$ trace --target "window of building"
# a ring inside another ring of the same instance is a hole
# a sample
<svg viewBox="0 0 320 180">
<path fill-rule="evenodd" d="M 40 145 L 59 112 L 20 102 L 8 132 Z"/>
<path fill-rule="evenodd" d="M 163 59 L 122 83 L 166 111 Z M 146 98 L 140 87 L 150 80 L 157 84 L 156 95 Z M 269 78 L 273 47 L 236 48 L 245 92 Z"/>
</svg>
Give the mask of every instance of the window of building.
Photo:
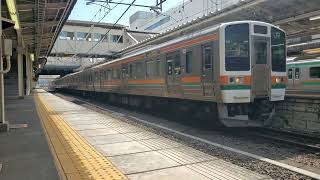
<svg viewBox="0 0 320 180">
<path fill-rule="evenodd" d="M 92 37 L 91 33 L 85 33 L 85 37 L 86 41 L 92 41 Z"/>
<path fill-rule="evenodd" d="M 293 69 L 291 68 L 289 69 L 288 70 L 288 79 L 292 79 L 293 77 Z"/>
<path fill-rule="evenodd" d="M 118 43 L 123 43 L 123 36 L 121 35 L 111 35 L 111 42 Z"/>
<path fill-rule="evenodd" d="M 108 42 L 108 35 L 106 34 L 101 34 L 102 43 L 103 42 Z"/>
<path fill-rule="evenodd" d="M 320 78 L 320 67 L 310 67 L 310 78 Z"/>
<path fill-rule="evenodd" d="M 84 41 L 86 37 L 86 33 L 82 32 L 77 32 L 76 35 L 76 39 L 80 41 Z"/>
<path fill-rule="evenodd" d="M 100 33 L 94 33 L 93 36 L 93 41 L 100 41 L 102 36 Z"/>
<path fill-rule="evenodd" d="M 186 54 L 186 73 L 191 73 L 192 71 L 192 63 L 193 55 L 192 51 L 187 51 Z"/>
<path fill-rule="evenodd" d="M 65 31 L 61 31 L 59 35 L 59 39 L 64 40 L 68 39 L 67 38 L 67 32 Z"/>
<path fill-rule="evenodd" d="M 295 68 L 295 79 L 300 79 L 300 68 Z"/>
<path fill-rule="evenodd" d="M 72 32 L 62 31 L 59 36 L 59 39 L 64 40 L 74 40 L 74 32 Z"/>
</svg>

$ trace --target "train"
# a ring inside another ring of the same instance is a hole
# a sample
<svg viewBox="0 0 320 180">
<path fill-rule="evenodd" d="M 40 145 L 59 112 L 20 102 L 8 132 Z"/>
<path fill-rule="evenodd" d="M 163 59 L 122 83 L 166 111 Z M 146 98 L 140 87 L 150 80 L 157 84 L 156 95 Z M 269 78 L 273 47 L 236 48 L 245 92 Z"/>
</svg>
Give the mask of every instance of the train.
<svg viewBox="0 0 320 180">
<path fill-rule="evenodd" d="M 320 59 L 302 59 L 304 60 L 288 61 L 287 64 L 287 79 L 288 79 L 286 91 L 287 95 L 297 95 L 301 96 L 302 95 L 307 96 L 309 95 L 316 96 L 320 95 Z"/>
<path fill-rule="evenodd" d="M 286 35 L 283 30 L 271 24 L 258 21 L 233 21 L 210 26 L 181 36 L 163 43 L 151 46 L 125 54 L 119 58 L 67 75 L 54 81 L 54 89 L 62 91 L 75 92 L 88 96 L 103 97 L 106 101 L 128 105 L 132 107 L 141 107 L 145 109 L 162 109 L 173 114 L 179 111 L 194 114 L 204 114 L 207 119 L 217 122 L 227 127 L 259 127 L 267 125 L 270 121 L 275 110 L 275 102 L 284 101 L 286 81 Z"/>
</svg>

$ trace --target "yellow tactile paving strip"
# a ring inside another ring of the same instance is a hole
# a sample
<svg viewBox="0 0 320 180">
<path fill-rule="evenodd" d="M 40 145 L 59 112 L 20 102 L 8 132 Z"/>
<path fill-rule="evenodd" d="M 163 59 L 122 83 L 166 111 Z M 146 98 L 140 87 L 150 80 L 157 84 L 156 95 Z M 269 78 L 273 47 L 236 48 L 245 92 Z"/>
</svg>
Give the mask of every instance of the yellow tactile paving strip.
<svg viewBox="0 0 320 180">
<path fill-rule="evenodd" d="M 112 180 L 127 179 L 121 172 L 114 167 L 110 161 L 109 161 L 93 147 L 82 137 L 75 131 L 44 101 L 42 97 L 35 93 L 34 97 L 36 101 L 37 111 L 42 123 L 51 150 L 56 162 L 55 162 L 60 175 L 61 179 L 73 180 L 92 179 L 99 179 Z"/>
</svg>

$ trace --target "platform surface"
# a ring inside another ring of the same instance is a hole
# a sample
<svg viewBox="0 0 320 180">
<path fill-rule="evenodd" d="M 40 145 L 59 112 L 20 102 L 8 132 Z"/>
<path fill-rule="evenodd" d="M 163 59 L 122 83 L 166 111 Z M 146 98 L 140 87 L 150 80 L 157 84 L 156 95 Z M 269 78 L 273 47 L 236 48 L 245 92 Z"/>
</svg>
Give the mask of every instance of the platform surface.
<svg viewBox="0 0 320 180">
<path fill-rule="evenodd" d="M 68 126 L 79 135 L 97 151 L 105 157 L 109 163 L 110 161 L 115 169 L 120 171 L 126 178 L 139 180 L 162 179 L 170 180 L 181 179 L 187 180 L 230 179 L 250 179 L 254 180 L 261 179 L 270 179 L 270 178 L 251 171 L 202 152 L 188 146 L 155 134 L 144 129 L 127 123 L 119 119 L 117 114 L 113 115 L 102 114 L 65 100 L 52 94 L 42 92 L 38 94 L 41 101 L 52 109 L 57 116 L 61 117 L 61 121 L 65 121 Z"/>
<path fill-rule="evenodd" d="M 19 99 L 15 97 L 11 97 L 5 100 L 6 119 L 10 121 L 11 127 L 10 132 L 4 132 L 0 133 L 0 180 L 34 180 L 39 179 L 54 180 L 58 180 L 59 178 L 55 165 L 39 120 L 36 110 L 33 96 L 27 96 L 23 99 Z"/>
</svg>

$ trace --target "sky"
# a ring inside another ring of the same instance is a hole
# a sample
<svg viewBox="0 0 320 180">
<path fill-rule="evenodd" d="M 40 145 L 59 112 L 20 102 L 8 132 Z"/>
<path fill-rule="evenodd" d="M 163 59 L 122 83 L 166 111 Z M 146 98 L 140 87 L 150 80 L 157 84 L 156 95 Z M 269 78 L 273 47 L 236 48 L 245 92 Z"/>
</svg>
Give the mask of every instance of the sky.
<svg viewBox="0 0 320 180">
<path fill-rule="evenodd" d="M 111 23 L 115 23 L 116 21 L 126 9 L 128 6 L 124 5 L 120 5 L 116 6 L 104 19 L 103 17 L 108 10 L 105 8 L 101 8 L 101 6 L 97 5 L 98 3 L 87 5 L 88 0 L 77 0 L 77 2 L 69 17 L 69 20 L 76 20 L 91 21 L 96 22 L 103 18 L 102 22 Z M 133 5 L 121 19 L 118 23 L 124 25 L 129 26 L 129 17 L 137 11 L 139 10 L 146 11 L 150 11 L 150 8 L 138 7 L 133 7 Z M 165 0 L 167 1 L 163 3 L 163 12 L 164 12 L 169 9 L 174 7 L 179 4 L 185 0 Z M 154 6 L 156 2 L 156 0 L 136 0 L 134 4 L 150 5 Z M 111 0 L 114 2 L 130 3 L 134 0 Z M 111 9 L 112 8 L 117 4 L 110 4 Z M 100 4 L 105 4 L 103 3 L 99 3 Z"/>
</svg>

